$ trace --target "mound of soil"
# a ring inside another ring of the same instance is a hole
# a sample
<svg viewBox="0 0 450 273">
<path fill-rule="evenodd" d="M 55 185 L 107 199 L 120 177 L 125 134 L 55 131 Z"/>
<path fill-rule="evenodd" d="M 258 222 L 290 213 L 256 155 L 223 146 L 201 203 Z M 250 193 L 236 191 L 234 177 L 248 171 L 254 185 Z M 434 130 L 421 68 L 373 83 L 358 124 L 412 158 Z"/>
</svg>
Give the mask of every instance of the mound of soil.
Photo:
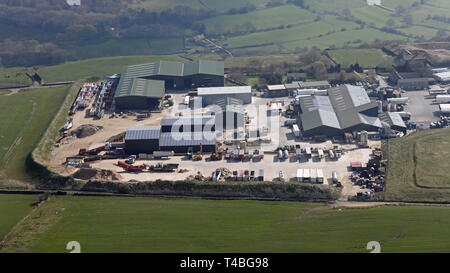
<svg viewBox="0 0 450 273">
<path fill-rule="evenodd" d="M 98 126 L 90 124 L 86 124 L 88 125 L 81 125 L 71 132 L 71 135 L 75 135 L 78 138 L 83 138 L 94 135 L 96 133 L 103 128 L 102 126 Z"/>
<path fill-rule="evenodd" d="M 117 174 L 115 171 L 107 170 L 92 168 L 82 168 L 77 171 L 73 176 L 75 178 L 83 180 L 111 180 L 116 181 L 122 179 L 121 175 Z"/>
</svg>

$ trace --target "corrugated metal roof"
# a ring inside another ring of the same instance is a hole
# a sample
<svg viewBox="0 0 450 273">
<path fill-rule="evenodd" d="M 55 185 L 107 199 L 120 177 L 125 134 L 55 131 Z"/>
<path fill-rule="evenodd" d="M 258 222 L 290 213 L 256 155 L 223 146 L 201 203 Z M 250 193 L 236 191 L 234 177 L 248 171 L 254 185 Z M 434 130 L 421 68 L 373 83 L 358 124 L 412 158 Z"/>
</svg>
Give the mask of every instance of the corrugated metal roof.
<svg viewBox="0 0 450 273">
<path fill-rule="evenodd" d="M 204 125 L 208 124 L 213 125 L 215 124 L 215 117 L 213 116 L 182 116 L 180 117 L 164 117 L 161 122 L 162 127 L 163 126 L 184 125 Z"/>
<path fill-rule="evenodd" d="M 249 86 L 231 86 L 227 87 L 206 87 L 198 88 L 198 96 L 210 95 L 235 94 L 247 94 L 251 93 L 251 87 Z"/>
<path fill-rule="evenodd" d="M 160 135 L 161 126 L 136 126 L 128 128 L 125 137 L 125 141 L 130 140 L 141 140 L 158 139 Z"/>
<path fill-rule="evenodd" d="M 163 133 L 161 134 L 159 143 L 160 147 L 165 147 L 172 146 L 176 147 L 185 146 L 197 146 L 201 144 L 204 145 L 216 145 L 215 133 L 211 132 L 184 132 L 182 133 Z"/>
<path fill-rule="evenodd" d="M 329 87 L 330 85 L 328 81 L 314 81 L 312 82 L 303 82 L 299 83 L 300 87 L 302 88 L 306 88 L 322 86 L 327 86 Z"/>
</svg>

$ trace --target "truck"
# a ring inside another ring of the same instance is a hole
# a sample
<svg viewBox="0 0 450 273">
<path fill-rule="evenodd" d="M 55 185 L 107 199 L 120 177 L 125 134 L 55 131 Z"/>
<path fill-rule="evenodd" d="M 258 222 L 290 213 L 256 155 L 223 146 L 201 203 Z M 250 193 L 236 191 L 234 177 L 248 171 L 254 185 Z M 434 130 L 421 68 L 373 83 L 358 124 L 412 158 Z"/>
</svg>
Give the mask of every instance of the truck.
<svg viewBox="0 0 450 273">
<path fill-rule="evenodd" d="M 310 175 L 311 181 L 312 183 L 316 183 L 317 181 L 317 169 L 310 169 Z"/>
<path fill-rule="evenodd" d="M 401 98 L 388 98 L 387 101 L 392 104 L 397 105 L 406 104 L 408 103 L 408 99 L 407 97 L 403 97 Z"/>
<path fill-rule="evenodd" d="M 303 169 L 303 182 L 309 182 L 311 181 L 310 170 L 308 169 Z"/>
<path fill-rule="evenodd" d="M 79 155 L 97 155 L 101 152 L 106 150 L 106 146 L 104 145 L 93 149 L 88 150 L 83 148 L 81 149 L 79 149 Z"/>
<path fill-rule="evenodd" d="M 289 152 L 286 148 L 283 153 L 284 153 L 284 159 L 288 159 L 289 157 Z"/>
<path fill-rule="evenodd" d="M 297 182 L 303 182 L 303 169 L 299 168 L 298 170 L 297 168 L 297 174 L 296 178 Z"/>
<path fill-rule="evenodd" d="M 334 159 L 335 157 L 334 153 L 332 149 L 329 150 L 329 155 L 330 159 Z"/>
<path fill-rule="evenodd" d="M 129 164 L 126 163 L 121 161 L 118 161 L 117 166 L 123 169 L 128 172 L 141 172 L 145 170 L 146 170 L 147 167 L 144 165 L 136 166 Z"/>
<path fill-rule="evenodd" d="M 435 99 L 435 101 L 437 104 L 441 104 L 450 103 L 450 95 L 437 95 Z"/>
<path fill-rule="evenodd" d="M 292 128 L 293 134 L 294 132 L 295 137 L 300 137 L 300 132 L 299 128 L 297 124 L 293 124 Z"/>
<path fill-rule="evenodd" d="M 311 148 L 310 147 L 306 147 L 305 150 L 307 159 L 310 159 L 312 157 Z"/>
<path fill-rule="evenodd" d="M 278 151 L 278 158 L 280 161 L 283 157 L 283 150 L 280 148 Z"/>
<path fill-rule="evenodd" d="M 258 181 L 264 181 L 264 169 L 259 169 L 258 176 Z"/>
<path fill-rule="evenodd" d="M 191 97 L 187 95 L 184 100 L 184 104 L 187 105 L 189 105 L 190 98 Z"/>
<path fill-rule="evenodd" d="M 169 157 L 169 156 L 173 156 L 175 154 L 174 151 L 154 151 L 153 153 L 153 157 L 157 159 Z"/>
<path fill-rule="evenodd" d="M 281 182 L 285 182 L 285 177 L 283 172 L 281 170 L 279 173 L 279 181 Z"/>
<path fill-rule="evenodd" d="M 332 171 L 332 182 L 335 184 L 339 182 L 338 179 L 337 172 L 336 171 Z"/>
<path fill-rule="evenodd" d="M 317 169 L 317 178 L 316 182 L 320 184 L 323 184 L 324 183 L 324 179 L 323 170 L 321 169 Z"/>
<path fill-rule="evenodd" d="M 342 154 L 342 149 L 340 145 L 335 145 L 334 148 L 334 152 L 336 156 L 336 158 L 340 158 Z"/>
<path fill-rule="evenodd" d="M 322 159 L 324 157 L 324 153 L 322 149 L 319 148 L 318 151 L 318 155 L 319 159 Z"/>
<path fill-rule="evenodd" d="M 297 159 L 301 159 L 302 151 L 300 148 L 297 148 L 296 151 L 296 155 Z"/>
</svg>

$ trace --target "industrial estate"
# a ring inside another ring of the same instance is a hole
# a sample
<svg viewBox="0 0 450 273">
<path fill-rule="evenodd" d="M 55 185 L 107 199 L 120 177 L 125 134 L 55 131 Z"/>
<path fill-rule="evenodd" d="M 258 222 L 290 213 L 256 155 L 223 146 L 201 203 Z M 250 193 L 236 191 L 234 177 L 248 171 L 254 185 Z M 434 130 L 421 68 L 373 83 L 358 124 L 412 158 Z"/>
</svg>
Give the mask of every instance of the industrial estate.
<svg viewBox="0 0 450 273">
<path fill-rule="evenodd" d="M 444 0 L 191 0 L 9 1 L 0 4 L 0 252 L 46 252 L 257 253 L 262 253 L 337 252 L 449 252 L 450 166 L 450 1 Z M 204 269 L 212 272 L 218 265 L 200 268 L 199 263 L 184 254 L 173 271 Z M 268 254 L 260 266 L 257 258 L 247 259 L 239 269 L 275 264 Z"/>
<path fill-rule="evenodd" d="M 387 161 L 383 156 L 381 140 L 405 137 L 419 129 L 440 128 L 448 126 L 447 114 L 450 103 L 448 70 L 444 68 L 431 68 L 435 77 L 425 78 L 406 78 L 396 71 L 389 77 L 390 85 L 381 76 L 379 83 L 331 84 L 327 81 L 292 81 L 284 84 L 270 85 L 257 89 L 243 85 L 225 86 L 224 63 L 219 61 L 198 60 L 184 63 L 164 61 L 126 66 L 120 74 L 111 75 L 97 82 L 84 83 L 74 101 L 66 123 L 52 151 L 51 169 L 63 176 L 71 176 L 78 180 L 95 180 L 99 173 L 109 173 L 103 180 L 133 183 L 140 181 L 204 181 L 221 182 L 270 181 L 320 184 L 325 187 L 344 188 L 343 193 L 346 198 L 377 200 L 376 193 L 384 191 Z M 409 90 L 423 90 L 415 101 L 409 100 L 409 94 L 420 94 Z M 422 107 L 429 107 L 429 117 L 421 117 Z"/>
</svg>

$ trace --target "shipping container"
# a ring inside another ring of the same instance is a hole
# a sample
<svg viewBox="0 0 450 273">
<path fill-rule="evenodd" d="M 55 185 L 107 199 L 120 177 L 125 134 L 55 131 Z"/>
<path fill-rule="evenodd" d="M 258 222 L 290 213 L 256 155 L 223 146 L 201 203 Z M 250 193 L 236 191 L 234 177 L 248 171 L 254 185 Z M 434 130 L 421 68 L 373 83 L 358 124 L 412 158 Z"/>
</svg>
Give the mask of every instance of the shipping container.
<svg viewBox="0 0 450 273">
<path fill-rule="evenodd" d="M 311 150 L 311 148 L 310 147 L 306 147 L 305 149 L 307 158 L 310 159 L 312 155 Z"/>
<path fill-rule="evenodd" d="M 292 128 L 293 134 L 294 132 L 295 137 L 300 137 L 300 130 L 297 124 L 293 124 Z"/>
<path fill-rule="evenodd" d="M 313 183 L 316 183 L 317 181 L 317 169 L 310 169 L 310 179 L 311 177 L 310 181 Z"/>
</svg>

